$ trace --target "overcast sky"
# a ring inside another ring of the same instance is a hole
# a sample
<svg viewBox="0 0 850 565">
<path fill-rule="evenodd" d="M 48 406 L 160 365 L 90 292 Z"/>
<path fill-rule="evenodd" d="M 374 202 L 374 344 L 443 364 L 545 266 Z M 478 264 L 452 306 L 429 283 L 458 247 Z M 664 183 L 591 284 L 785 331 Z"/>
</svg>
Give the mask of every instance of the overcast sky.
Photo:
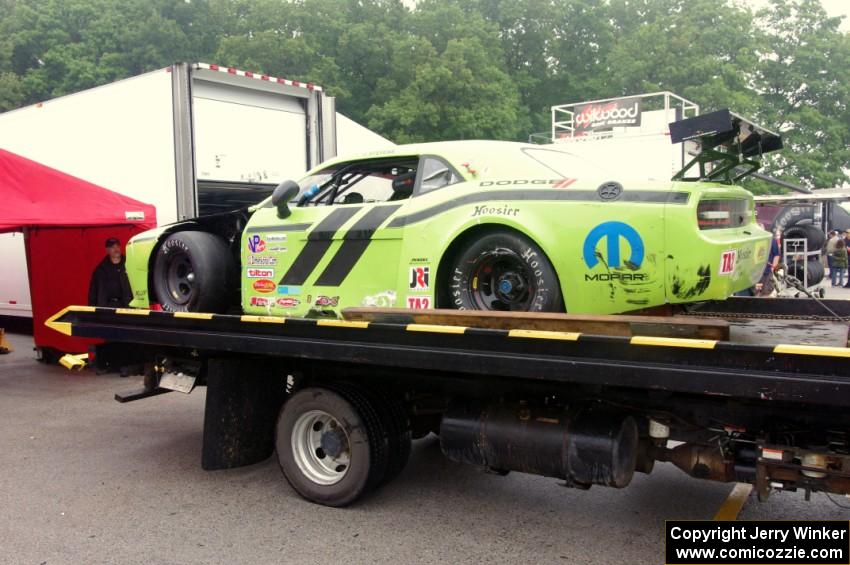
<svg viewBox="0 0 850 565">
<path fill-rule="evenodd" d="M 821 0 L 821 4 L 830 16 L 845 16 L 840 29 L 845 32 L 850 32 L 850 0 Z M 750 5 L 752 8 L 757 9 L 768 5 L 770 0 L 741 0 L 746 4 Z"/>
</svg>

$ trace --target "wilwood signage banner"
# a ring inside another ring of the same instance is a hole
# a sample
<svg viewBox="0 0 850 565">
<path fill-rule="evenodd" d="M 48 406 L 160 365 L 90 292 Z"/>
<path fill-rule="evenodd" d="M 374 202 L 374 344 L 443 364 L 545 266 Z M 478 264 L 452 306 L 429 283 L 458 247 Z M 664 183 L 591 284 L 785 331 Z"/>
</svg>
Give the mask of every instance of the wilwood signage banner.
<svg viewBox="0 0 850 565">
<path fill-rule="evenodd" d="M 574 123 L 574 136 L 580 136 L 590 132 L 610 130 L 614 127 L 624 127 L 639 126 L 641 122 L 641 99 L 636 97 L 607 102 L 584 104 L 575 106 Z"/>
</svg>

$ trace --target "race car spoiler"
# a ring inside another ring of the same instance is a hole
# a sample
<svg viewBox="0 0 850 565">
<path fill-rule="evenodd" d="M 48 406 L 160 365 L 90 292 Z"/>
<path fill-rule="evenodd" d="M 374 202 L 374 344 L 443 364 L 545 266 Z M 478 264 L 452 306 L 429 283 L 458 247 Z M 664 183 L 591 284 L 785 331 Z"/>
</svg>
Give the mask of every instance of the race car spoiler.
<svg viewBox="0 0 850 565">
<path fill-rule="evenodd" d="M 693 140 L 699 145 L 695 157 L 673 176 L 673 180 L 688 181 L 710 180 L 730 184 L 760 169 L 760 159 L 763 154 L 781 149 L 784 146 L 780 135 L 755 124 L 727 109 L 717 111 L 670 123 L 669 127 L 672 144 Z M 685 176 L 695 165 L 699 165 L 699 176 Z"/>
</svg>

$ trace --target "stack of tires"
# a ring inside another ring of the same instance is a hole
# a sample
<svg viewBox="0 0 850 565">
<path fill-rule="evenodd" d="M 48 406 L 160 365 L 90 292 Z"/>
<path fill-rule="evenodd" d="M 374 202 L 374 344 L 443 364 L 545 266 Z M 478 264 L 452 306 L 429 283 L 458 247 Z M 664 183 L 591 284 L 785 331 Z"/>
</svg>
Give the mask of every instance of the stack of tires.
<svg viewBox="0 0 850 565">
<path fill-rule="evenodd" d="M 786 206 L 776 217 L 771 229 L 781 229 L 783 240 L 796 240 L 805 239 L 807 256 L 788 263 L 787 274 L 807 283 L 809 287 L 819 284 L 825 278 L 825 270 L 821 258 L 822 252 L 825 242 L 825 234 L 821 228 L 814 223 L 814 206 Z"/>
</svg>

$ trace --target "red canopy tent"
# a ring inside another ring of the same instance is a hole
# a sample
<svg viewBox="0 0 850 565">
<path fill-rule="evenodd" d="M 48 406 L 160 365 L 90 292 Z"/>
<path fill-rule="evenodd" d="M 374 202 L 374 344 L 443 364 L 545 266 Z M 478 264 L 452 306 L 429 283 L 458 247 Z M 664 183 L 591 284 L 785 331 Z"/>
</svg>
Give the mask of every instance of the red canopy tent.
<svg viewBox="0 0 850 565">
<path fill-rule="evenodd" d="M 44 327 L 44 320 L 70 304 L 86 304 L 89 281 L 95 268 L 105 255 L 104 241 L 109 237 L 117 237 L 124 244 L 134 234 L 156 226 L 155 207 L 148 205 L 4 150 L 0 151 L 0 232 L 24 231 L 33 315 L 33 330 L 36 347 L 52 348 L 62 352 L 83 352 L 95 341 L 65 336 Z"/>
</svg>

